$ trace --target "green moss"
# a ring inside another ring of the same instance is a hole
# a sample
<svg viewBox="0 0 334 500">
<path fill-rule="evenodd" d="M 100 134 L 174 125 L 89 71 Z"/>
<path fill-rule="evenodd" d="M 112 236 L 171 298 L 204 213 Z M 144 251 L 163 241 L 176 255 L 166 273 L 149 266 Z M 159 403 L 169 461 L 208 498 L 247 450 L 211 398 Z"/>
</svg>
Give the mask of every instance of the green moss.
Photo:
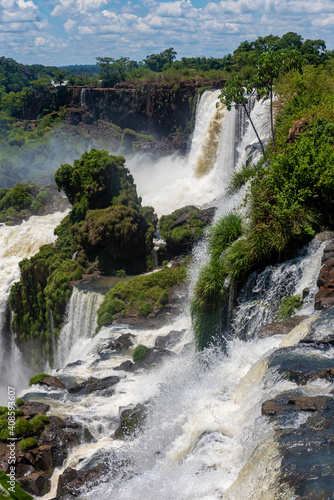
<svg viewBox="0 0 334 500">
<path fill-rule="evenodd" d="M 31 377 L 29 382 L 29 386 L 33 386 L 32 385 L 41 383 L 45 377 L 49 377 L 50 375 L 43 373 L 38 373 Z"/>
<path fill-rule="evenodd" d="M 17 398 L 15 403 L 17 407 L 18 406 L 19 407 L 23 405 L 25 402 L 22 398 Z"/>
<path fill-rule="evenodd" d="M 29 437 L 31 438 L 27 438 L 19 442 L 19 447 L 21 450 L 21 451 L 25 452 L 31 449 L 38 447 L 38 442 L 35 438 Z"/>
<path fill-rule="evenodd" d="M 115 301 L 117 296 L 117 306 L 121 301 L 122 310 L 124 314 L 133 309 L 140 315 L 146 316 L 153 308 L 153 304 L 162 307 L 168 302 L 168 291 L 173 285 L 184 282 L 187 274 L 185 266 L 178 266 L 174 268 L 165 268 L 160 271 L 146 275 L 136 277 L 128 281 L 119 283 L 107 293 L 98 311 L 98 325 L 102 326 L 109 323 L 115 311 Z"/>
<path fill-rule="evenodd" d="M 147 352 L 147 348 L 145 345 L 139 344 L 134 350 L 132 356 L 134 362 L 136 363 L 140 363 L 145 359 Z"/>
</svg>

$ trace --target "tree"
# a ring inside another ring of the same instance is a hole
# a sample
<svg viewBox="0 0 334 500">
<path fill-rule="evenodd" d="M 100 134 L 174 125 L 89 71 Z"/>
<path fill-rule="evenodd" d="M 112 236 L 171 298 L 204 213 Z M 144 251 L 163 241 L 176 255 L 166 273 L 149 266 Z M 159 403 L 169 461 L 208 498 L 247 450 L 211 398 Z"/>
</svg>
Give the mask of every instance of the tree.
<svg viewBox="0 0 334 500">
<path fill-rule="evenodd" d="M 273 144 L 275 149 L 275 141 L 273 115 L 273 90 L 274 80 L 279 76 L 292 70 L 301 70 L 302 64 L 304 63 L 304 59 L 298 50 L 293 49 L 291 50 L 283 49 L 278 51 L 270 51 L 262 53 L 258 59 L 257 68 L 257 76 L 253 83 L 259 95 L 262 96 L 269 92 L 270 94 L 270 110 L 271 128 Z"/>
<path fill-rule="evenodd" d="M 171 65 L 175 59 L 177 54 L 172 47 L 158 54 L 152 54 L 148 56 L 143 60 L 147 68 L 151 70 L 151 71 L 160 72 L 167 66 Z"/>
<path fill-rule="evenodd" d="M 265 152 L 263 143 L 258 133 L 252 120 L 249 112 L 247 106 L 249 99 L 255 94 L 256 90 L 254 85 L 253 80 L 245 80 L 239 76 L 235 76 L 232 80 L 227 82 L 222 90 L 221 94 L 219 96 L 220 101 L 225 104 L 229 112 L 231 110 L 233 103 L 236 105 L 241 105 L 244 109 L 258 140 L 260 144 L 263 155 L 265 158 Z"/>
</svg>

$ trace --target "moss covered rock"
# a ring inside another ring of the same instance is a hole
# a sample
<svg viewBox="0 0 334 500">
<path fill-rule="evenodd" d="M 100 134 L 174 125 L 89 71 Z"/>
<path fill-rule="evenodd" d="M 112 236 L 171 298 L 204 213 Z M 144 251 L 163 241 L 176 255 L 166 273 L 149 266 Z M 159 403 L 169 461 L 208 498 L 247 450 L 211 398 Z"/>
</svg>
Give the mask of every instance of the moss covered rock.
<svg viewBox="0 0 334 500">
<path fill-rule="evenodd" d="M 172 214 L 166 216 L 162 216 L 159 222 L 159 230 L 161 235 L 167 243 L 167 249 L 177 255 L 184 253 L 188 253 L 191 249 L 193 245 L 202 235 L 205 226 L 210 223 L 214 215 L 215 209 L 211 208 L 204 210 L 199 209 L 194 206 L 187 206 L 173 212 Z"/>
</svg>

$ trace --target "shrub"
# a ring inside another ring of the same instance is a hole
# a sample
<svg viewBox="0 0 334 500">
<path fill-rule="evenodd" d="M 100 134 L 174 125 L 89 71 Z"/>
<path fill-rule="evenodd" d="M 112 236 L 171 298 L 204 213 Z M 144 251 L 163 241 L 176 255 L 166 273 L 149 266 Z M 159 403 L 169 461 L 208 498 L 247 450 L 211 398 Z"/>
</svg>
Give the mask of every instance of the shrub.
<svg viewBox="0 0 334 500">
<path fill-rule="evenodd" d="M 134 349 L 132 356 L 134 363 L 141 363 L 145 359 L 147 352 L 147 346 L 140 344 Z"/>
<path fill-rule="evenodd" d="M 19 447 L 21 450 L 21 451 L 25 452 L 31 449 L 38 447 L 38 442 L 35 438 L 29 437 L 19 442 Z"/>
<path fill-rule="evenodd" d="M 15 403 L 17 407 L 18 407 L 22 406 L 25 402 L 22 398 L 17 398 Z"/>
<path fill-rule="evenodd" d="M 145 317 L 150 313 L 152 312 L 153 308 L 153 307 L 152 303 L 148 302 L 140 302 L 137 308 L 138 314 L 140 316 Z"/>
</svg>

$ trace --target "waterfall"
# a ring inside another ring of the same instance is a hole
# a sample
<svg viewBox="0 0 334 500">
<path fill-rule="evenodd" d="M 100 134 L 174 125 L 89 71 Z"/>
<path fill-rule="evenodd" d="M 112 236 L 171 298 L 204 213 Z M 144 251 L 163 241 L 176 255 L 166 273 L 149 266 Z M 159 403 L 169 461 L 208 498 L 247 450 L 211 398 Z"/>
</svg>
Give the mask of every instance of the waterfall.
<svg viewBox="0 0 334 500">
<path fill-rule="evenodd" d="M 80 99 L 81 101 L 81 107 L 89 105 L 88 104 L 88 97 L 87 99 L 88 94 L 88 90 L 85 88 L 81 89 Z"/>
<path fill-rule="evenodd" d="M 11 226 L 1 225 L 0 228 L 0 371 L 1 377 L 0 396 L 1 402 L 6 402 L 7 394 L 7 385 L 19 388 L 27 385 L 27 369 L 23 366 L 19 351 L 14 342 L 14 338 L 9 329 L 9 314 L 8 299 L 12 284 L 19 279 L 20 275 L 19 263 L 23 258 L 28 258 L 37 253 L 40 247 L 45 244 L 54 242 L 56 238 L 54 234 L 54 230 L 66 214 L 58 212 L 44 216 L 33 216 L 28 220 L 17 226 Z"/>
<path fill-rule="evenodd" d="M 97 326 L 96 317 L 97 310 L 103 299 L 103 295 L 99 293 L 79 289 L 74 287 L 67 309 L 65 317 L 65 323 L 60 333 L 54 355 L 54 359 L 55 367 L 59 368 L 64 366 L 70 362 L 76 361 L 86 354 L 86 347 L 89 341 L 94 334 Z"/>
<path fill-rule="evenodd" d="M 150 205 L 154 207 L 159 216 L 170 213 L 178 208 L 188 205 L 202 206 L 207 203 L 215 204 L 228 187 L 231 176 L 235 170 L 240 168 L 246 160 L 246 153 L 245 148 L 256 141 L 256 136 L 241 107 L 234 108 L 229 113 L 218 98 L 220 90 L 205 91 L 198 102 L 196 113 L 195 126 L 189 152 L 186 158 L 175 155 L 164 157 L 157 160 L 153 160 L 142 154 L 138 154 L 127 161 L 127 165 L 136 180 L 137 190 L 142 199 L 144 205 Z M 267 133 L 268 125 L 264 119 L 268 112 L 268 101 L 260 101 L 252 104 L 252 117 L 262 137 Z"/>
</svg>

